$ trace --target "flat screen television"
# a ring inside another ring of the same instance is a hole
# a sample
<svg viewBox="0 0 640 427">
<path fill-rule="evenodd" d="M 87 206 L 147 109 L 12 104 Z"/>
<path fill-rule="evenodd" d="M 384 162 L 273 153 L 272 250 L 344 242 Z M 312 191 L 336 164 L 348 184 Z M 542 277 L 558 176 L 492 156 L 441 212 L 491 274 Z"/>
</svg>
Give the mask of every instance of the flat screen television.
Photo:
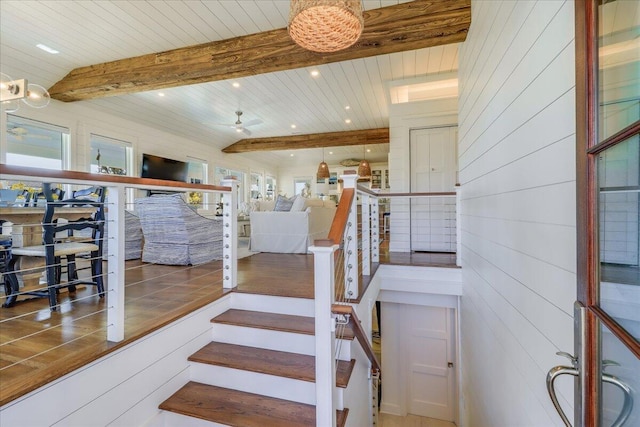
<svg viewBox="0 0 640 427">
<path fill-rule="evenodd" d="M 186 182 L 188 177 L 188 163 L 180 161 L 147 154 L 143 154 L 143 159 L 141 171 L 141 178 L 148 178 Z"/>
</svg>

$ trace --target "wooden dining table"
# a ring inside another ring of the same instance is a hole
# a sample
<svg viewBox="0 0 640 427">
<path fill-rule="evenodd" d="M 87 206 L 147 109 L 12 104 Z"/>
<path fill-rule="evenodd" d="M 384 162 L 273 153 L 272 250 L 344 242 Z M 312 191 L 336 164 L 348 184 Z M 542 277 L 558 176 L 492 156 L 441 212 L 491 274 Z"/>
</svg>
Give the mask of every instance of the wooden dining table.
<svg viewBox="0 0 640 427">
<path fill-rule="evenodd" d="M 27 207 L 0 207 L 0 220 L 11 222 L 12 247 L 22 247 L 42 244 L 42 222 L 45 210 L 45 206 Z M 44 259 L 41 257 L 21 257 L 20 261 L 19 270 L 29 270 L 29 273 L 24 273 L 17 275 L 21 286 L 24 291 L 38 288 L 44 267 Z M 57 209 L 53 219 L 64 218 L 71 221 L 89 217 L 95 212 L 95 208 L 87 207 L 70 207 Z M 3 228 L 8 227 L 3 224 Z M 7 234 L 4 230 L 2 234 Z"/>
</svg>

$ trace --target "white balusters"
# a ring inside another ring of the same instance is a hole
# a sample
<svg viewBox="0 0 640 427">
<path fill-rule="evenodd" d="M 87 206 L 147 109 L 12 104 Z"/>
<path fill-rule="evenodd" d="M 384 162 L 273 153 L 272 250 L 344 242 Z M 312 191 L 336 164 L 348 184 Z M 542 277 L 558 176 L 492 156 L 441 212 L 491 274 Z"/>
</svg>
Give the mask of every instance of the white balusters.
<svg viewBox="0 0 640 427">
<path fill-rule="evenodd" d="M 228 289 L 237 287 L 237 264 L 238 242 L 238 232 L 237 213 L 238 197 L 237 190 L 239 181 L 231 178 L 226 178 L 221 181 L 222 186 L 231 187 L 231 192 L 223 194 L 223 213 L 222 217 L 223 225 L 223 288 Z"/>
<path fill-rule="evenodd" d="M 107 241 L 103 241 L 103 245 L 107 247 L 107 301 L 108 306 L 107 313 L 107 341 L 118 342 L 124 340 L 125 296 L 125 264 L 124 260 L 125 248 L 125 220 L 124 216 L 125 204 L 125 188 L 121 186 L 107 186 L 108 196 L 108 214 L 104 229 L 109 229 Z"/>
</svg>

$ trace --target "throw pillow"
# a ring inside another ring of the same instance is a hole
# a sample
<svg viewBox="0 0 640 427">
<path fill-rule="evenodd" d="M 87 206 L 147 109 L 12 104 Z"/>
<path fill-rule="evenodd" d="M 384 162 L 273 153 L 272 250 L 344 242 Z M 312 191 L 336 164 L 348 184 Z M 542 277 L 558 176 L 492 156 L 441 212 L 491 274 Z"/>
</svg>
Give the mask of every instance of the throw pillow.
<svg viewBox="0 0 640 427">
<path fill-rule="evenodd" d="M 294 200 L 293 198 L 289 199 L 283 196 L 279 195 L 276 201 L 275 208 L 274 206 L 274 211 L 288 212 L 290 211 L 293 204 Z"/>
<path fill-rule="evenodd" d="M 298 194 L 294 199 L 292 206 L 290 210 L 292 212 L 300 212 L 304 210 L 305 208 L 305 201 L 308 200 Z"/>
<path fill-rule="evenodd" d="M 274 200 L 263 201 L 265 200 L 259 202 L 259 211 L 273 211 L 275 206 L 276 201 Z"/>
</svg>

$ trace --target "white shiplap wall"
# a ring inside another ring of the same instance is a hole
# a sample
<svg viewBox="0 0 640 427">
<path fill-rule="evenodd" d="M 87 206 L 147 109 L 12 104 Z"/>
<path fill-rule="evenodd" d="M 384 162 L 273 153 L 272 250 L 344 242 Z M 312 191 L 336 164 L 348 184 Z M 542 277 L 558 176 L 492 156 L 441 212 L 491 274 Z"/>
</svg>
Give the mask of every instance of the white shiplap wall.
<svg viewBox="0 0 640 427">
<path fill-rule="evenodd" d="M 575 299 L 576 277 L 575 180 L 574 5 L 572 1 L 486 1 L 472 1 L 472 26 L 467 40 L 460 50 L 459 149 L 460 182 L 462 186 L 461 231 L 464 286 L 461 309 L 462 361 L 462 425 L 467 426 L 539 426 L 562 425 L 548 397 L 545 386 L 545 375 L 552 366 L 567 362 L 554 354 L 560 350 L 573 352 L 573 328 L 572 305 Z M 572 382 L 559 379 L 560 400 L 570 415 L 573 406 Z"/>
<path fill-rule="evenodd" d="M 210 144 L 196 141 L 192 139 L 137 123 L 135 116 L 128 120 L 103 112 L 83 103 L 68 103 L 52 100 L 47 108 L 37 109 L 25 107 L 12 114 L 30 119 L 68 128 L 71 136 L 71 170 L 88 171 L 90 162 L 90 134 L 96 134 L 130 142 L 134 152 L 134 176 L 139 176 L 143 152 L 183 161 L 190 157 L 208 161 L 209 183 L 219 185 L 215 180 L 215 167 L 219 166 L 248 173 L 253 172 L 277 176 L 277 166 L 266 161 L 256 161 L 242 154 L 223 154 L 212 140 Z M 0 164 L 5 161 L 7 143 L 6 138 L 7 115 L 3 110 L 0 116 Z"/>
</svg>

